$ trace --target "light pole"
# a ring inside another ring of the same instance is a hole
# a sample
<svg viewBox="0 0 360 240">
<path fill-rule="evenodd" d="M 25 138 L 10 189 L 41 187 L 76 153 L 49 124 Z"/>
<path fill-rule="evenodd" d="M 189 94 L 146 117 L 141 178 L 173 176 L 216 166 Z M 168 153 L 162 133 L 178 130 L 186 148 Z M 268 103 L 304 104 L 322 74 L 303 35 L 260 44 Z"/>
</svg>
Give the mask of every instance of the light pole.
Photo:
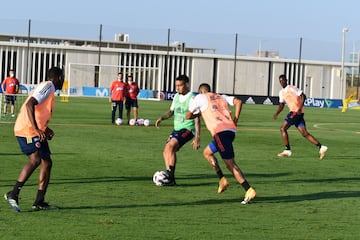
<svg viewBox="0 0 360 240">
<path fill-rule="evenodd" d="M 342 30 L 342 55 L 341 72 L 341 84 L 342 94 L 342 98 L 346 98 L 346 75 L 344 71 L 345 52 L 345 50 L 346 40 L 345 42 L 346 32 L 350 31 L 349 30 L 348 28 L 344 27 Z"/>
</svg>

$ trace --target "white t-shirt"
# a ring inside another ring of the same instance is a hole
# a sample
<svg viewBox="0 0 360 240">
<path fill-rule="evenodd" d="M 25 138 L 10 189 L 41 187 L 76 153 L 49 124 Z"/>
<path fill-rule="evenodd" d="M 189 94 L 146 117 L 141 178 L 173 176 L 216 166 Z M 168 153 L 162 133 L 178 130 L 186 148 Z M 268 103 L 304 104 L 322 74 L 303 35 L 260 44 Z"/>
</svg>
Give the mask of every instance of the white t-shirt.
<svg viewBox="0 0 360 240">
<path fill-rule="evenodd" d="M 203 112 L 208 106 L 208 100 L 205 94 L 199 94 L 194 97 L 196 98 L 191 99 L 189 105 L 189 111 L 193 112 L 194 114 L 198 114 L 199 112 Z M 225 95 L 221 95 L 227 102 L 230 106 L 233 106 L 234 104 L 234 97 L 232 96 Z"/>
</svg>

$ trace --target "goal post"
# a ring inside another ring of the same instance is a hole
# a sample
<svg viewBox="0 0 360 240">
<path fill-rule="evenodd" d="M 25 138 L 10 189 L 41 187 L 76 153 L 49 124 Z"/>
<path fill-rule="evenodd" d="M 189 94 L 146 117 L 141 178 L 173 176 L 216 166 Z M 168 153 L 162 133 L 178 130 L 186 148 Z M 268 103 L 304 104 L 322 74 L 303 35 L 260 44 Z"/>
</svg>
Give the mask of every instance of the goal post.
<svg viewBox="0 0 360 240">
<path fill-rule="evenodd" d="M 118 72 L 123 72 L 124 78 L 123 80 L 126 81 L 127 75 L 132 75 L 134 80 L 138 85 L 140 89 L 139 98 L 150 99 L 160 99 L 161 83 L 162 83 L 160 71 L 158 67 L 138 66 L 112 65 L 98 64 L 69 63 L 67 73 L 67 90 L 63 89 L 63 94 L 69 96 L 84 96 L 109 97 L 109 89 L 111 84 L 117 77 Z"/>
</svg>

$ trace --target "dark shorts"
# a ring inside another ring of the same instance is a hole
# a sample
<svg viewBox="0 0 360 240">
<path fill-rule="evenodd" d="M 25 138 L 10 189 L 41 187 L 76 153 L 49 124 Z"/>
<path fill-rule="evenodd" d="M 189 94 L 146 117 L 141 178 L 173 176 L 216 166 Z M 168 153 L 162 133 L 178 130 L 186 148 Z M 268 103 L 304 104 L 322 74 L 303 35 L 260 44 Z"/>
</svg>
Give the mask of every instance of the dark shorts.
<svg viewBox="0 0 360 240">
<path fill-rule="evenodd" d="M 220 156 L 224 159 L 233 159 L 234 157 L 234 151 L 232 142 L 234 141 L 235 137 L 235 132 L 229 131 L 224 131 L 217 134 L 213 137 L 213 141 L 208 144 L 210 145 L 208 145 L 213 153 L 219 152 Z"/>
<path fill-rule="evenodd" d="M 14 95 L 6 95 L 5 98 L 7 104 L 12 103 L 10 104 L 14 104 L 16 100 L 16 96 Z"/>
<path fill-rule="evenodd" d="M 173 138 L 177 139 L 179 145 L 178 150 L 185 144 L 193 138 L 194 136 L 193 132 L 187 129 L 182 129 L 178 131 L 174 130 L 173 131 L 170 135 L 166 142 L 168 142 Z"/>
<path fill-rule="evenodd" d="M 305 126 L 306 124 L 305 125 L 304 115 L 303 113 L 299 115 L 294 112 L 289 112 L 285 120 L 290 126 L 295 125 L 297 127 Z"/>
<path fill-rule="evenodd" d="M 138 108 L 138 100 L 136 99 L 129 99 L 131 98 L 125 100 L 127 101 L 125 103 L 126 109 L 130 109 L 131 107 Z"/>
<path fill-rule="evenodd" d="M 41 159 L 42 158 L 49 158 L 51 154 L 51 152 L 47 141 L 41 142 L 40 141 L 39 137 L 34 137 L 28 142 L 26 137 L 18 137 L 19 136 L 16 137 L 20 146 L 21 150 L 24 154 L 29 155 L 37 151 L 39 151 Z"/>
</svg>

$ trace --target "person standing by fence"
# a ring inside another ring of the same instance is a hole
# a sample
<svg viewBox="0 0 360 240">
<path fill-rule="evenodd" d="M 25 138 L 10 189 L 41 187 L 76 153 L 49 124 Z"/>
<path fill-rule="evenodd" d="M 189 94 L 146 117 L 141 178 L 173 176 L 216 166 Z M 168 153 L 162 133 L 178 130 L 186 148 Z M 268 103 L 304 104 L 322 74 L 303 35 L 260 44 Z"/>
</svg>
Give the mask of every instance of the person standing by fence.
<svg viewBox="0 0 360 240">
<path fill-rule="evenodd" d="M 126 83 L 123 82 L 123 73 L 119 72 L 117 76 L 117 79 L 113 81 L 110 87 L 110 96 L 109 101 L 112 105 L 112 124 L 116 123 L 115 122 L 115 117 L 117 109 L 118 107 L 119 109 L 119 118 L 122 119 L 123 117 L 123 107 L 126 95 Z"/>
<path fill-rule="evenodd" d="M 15 71 L 12 69 L 10 69 L 8 77 L 3 81 L 1 87 L 2 87 L 2 91 L 5 95 L 4 112 L 5 116 L 7 113 L 7 105 L 10 104 L 11 104 L 11 117 L 15 117 L 15 109 L 16 95 L 19 91 L 19 89 L 20 85 L 18 80 L 15 76 Z"/>
</svg>

